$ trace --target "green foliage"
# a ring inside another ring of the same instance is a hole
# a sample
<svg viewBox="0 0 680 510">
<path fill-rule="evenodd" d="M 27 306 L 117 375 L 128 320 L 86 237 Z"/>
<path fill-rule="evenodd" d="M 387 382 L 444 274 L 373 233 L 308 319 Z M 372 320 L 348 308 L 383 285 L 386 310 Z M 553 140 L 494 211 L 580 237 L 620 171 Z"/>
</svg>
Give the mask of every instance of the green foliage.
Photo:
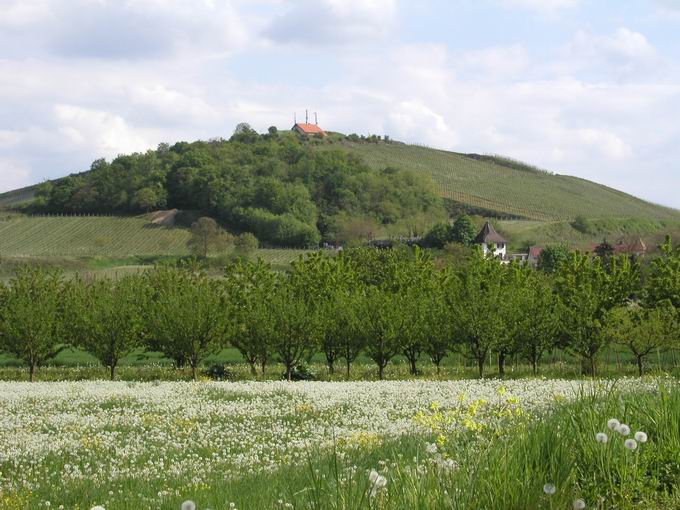
<svg viewBox="0 0 680 510">
<path fill-rule="evenodd" d="M 253 234 L 248 232 L 244 232 L 236 237 L 234 241 L 234 251 L 237 256 L 248 257 L 252 256 L 259 246 L 258 240 Z"/>
<path fill-rule="evenodd" d="M 656 308 L 646 309 L 634 303 L 612 309 L 605 318 L 606 333 L 610 340 L 627 348 L 635 357 L 638 367 L 639 376 L 643 375 L 643 360 L 652 353 L 659 350 L 673 347 L 680 337 L 680 327 L 677 310 L 668 301 L 659 303 Z"/>
<path fill-rule="evenodd" d="M 64 213 L 128 213 L 168 207 L 200 211 L 217 219 L 231 229 L 252 232 L 263 242 L 277 245 L 303 247 L 317 244 L 322 236 L 330 239 L 336 234 L 330 229 L 340 213 L 371 218 L 381 224 L 393 224 L 401 219 L 420 214 L 438 215 L 442 209 L 441 201 L 432 190 L 426 178 L 407 171 L 387 168 L 373 170 L 358 159 L 341 150 L 319 152 L 296 137 L 270 134 L 260 136 L 246 124 L 240 124 L 231 139 L 160 146 L 156 151 L 119 157 L 109 163 L 97 160 L 88 172 L 71 176 L 43 185 L 38 192 L 45 211 Z"/>
<path fill-rule="evenodd" d="M 680 246 L 674 248 L 672 241 L 669 235 L 660 247 L 662 253 L 660 257 L 654 259 L 651 263 L 651 271 L 647 288 L 648 300 L 652 303 L 664 300 L 669 300 L 676 309 L 680 309 Z"/>
<path fill-rule="evenodd" d="M 103 279 L 87 282 L 77 280 L 70 286 L 67 299 L 71 300 L 65 314 L 66 322 L 73 333 L 74 343 L 93 355 L 105 366 L 110 369 L 111 381 L 115 376 L 115 370 L 120 361 L 143 343 L 144 324 L 143 319 L 144 304 L 141 298 L 143 294 L 143 282 L 139 276 L 128 276 L 116 281 Z"/>
<path fill-rule="evenodd" d="M 560 244 L 548 246 L 541 251 L 538 261 L 538 268 L 547 273 L 553 273 L 559 269 L 559 267 L 569 259 L 571 251 L 566 245 Z"/>
<path fill-rule="evenodd" d="M 191 225 L 191 237 L 187 243 L 190 250 L 193 255 L 205 258 L 211 253 L 225 251 L 229 239 L 228 234 L 222 230 L 214 219 L 206 217 L 202 217 Z"/>
<path fill-rule="evenodd" d="M 585 254 L 573 253 L 566 262 L 560 265 L 555 278 L 555 289 L 563 306 L 560 310 L 561 322 L 561 335 L 565 346 L 583 359 L 583 372 L 595 376 L 597 356 L 608 343 L 604 325 L 607 312 L 613 308 L 624 304 L 636 291 L 639 285 L 639 269 L 626 257 L 613 257 L 605 267 L 600 257 L 593 258 Z"/>
<path fill-rule="evenodd" d="M 15 278 L 10 281 L 9 287 L 0 286 L 0 350 L 10 353 L 23 361 L 29 366 L 30 379 L 32 382 L 37 367 L 58 354 L 63 347 L 63 332 L 64 328 L 63 313 L 64 302 L 62 298 L 64 283 L 60 273 L 53 270 L 23 266 L 18 270 Z"/>
<path fill-rule="evenodd" d="M 191 368 L 193 377 L 196 378 L 198 365 L 209 354 L 214 353 L 224 348 L 232 330 L 232 317 L 229 299 L 222 285 L 217 281 L 210 279 L 202 272 L 193 270 L 168 267 L 161 267 L 147 275 L 148 287 L 147 299 L 154 304 L 146 306 L 147 333 L 149 338 L 149 347 L 154 350 L 159 350 L 175 361 L 178 367 L 187 362 Z"/>
<path fill-rule="evenodd" d="M 585 234 L 593 234 L 593 225 L 589 219 L 582 215 L 578 215 L 571 224 L 572 227 L 579 232 Z"/>
</svg>

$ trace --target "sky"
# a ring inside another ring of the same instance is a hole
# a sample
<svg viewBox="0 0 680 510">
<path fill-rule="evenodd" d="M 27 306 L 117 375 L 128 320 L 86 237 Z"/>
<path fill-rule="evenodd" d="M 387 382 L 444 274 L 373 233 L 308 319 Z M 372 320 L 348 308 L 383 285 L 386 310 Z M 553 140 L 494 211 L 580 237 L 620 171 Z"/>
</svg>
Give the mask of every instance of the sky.
<svg viewBox="0 0 680 510">
<path fill-rule="evenodd" d="M 229 137 L 238 122 L 247 122 L 260 132 L 274 124 L 283 130 L 292 127 L 294 111 L 301 120 L 306 109 L 318 113 L 322 128 L 346 133 L 385 134 L 397 140 L 461 152 L 506 155 L 560 173 L 584 177 L 662 204 L 680 209 L 680 0 L 0 0 L 0 192 L 89 168 L 93 159 L 155 148 L 159 143 Z"/>
</svg>

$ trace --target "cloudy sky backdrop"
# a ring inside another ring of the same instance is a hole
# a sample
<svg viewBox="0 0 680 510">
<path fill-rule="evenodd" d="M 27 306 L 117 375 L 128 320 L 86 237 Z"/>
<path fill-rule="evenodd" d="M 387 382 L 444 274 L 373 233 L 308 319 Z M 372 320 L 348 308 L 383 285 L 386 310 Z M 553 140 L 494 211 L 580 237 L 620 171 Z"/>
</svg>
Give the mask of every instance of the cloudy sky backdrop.
<svg viewBox="0 0 680 510">
<path fill-rule="evenodd" d="M 0 0 L 0 192 L 88 168 L 93 159 L 152 148 L 161 142 L 228 137 L 241 120 L 262 131 L 271 125 L 289 129 L 293 112 L 318 111 L 321 126 L 332 131 L 387 134 L 396 139 L 464 152 L 500 153 L 562 173 L 584 177 L 680 209 L 680 0 L 17 0 Z"/>
</svg>

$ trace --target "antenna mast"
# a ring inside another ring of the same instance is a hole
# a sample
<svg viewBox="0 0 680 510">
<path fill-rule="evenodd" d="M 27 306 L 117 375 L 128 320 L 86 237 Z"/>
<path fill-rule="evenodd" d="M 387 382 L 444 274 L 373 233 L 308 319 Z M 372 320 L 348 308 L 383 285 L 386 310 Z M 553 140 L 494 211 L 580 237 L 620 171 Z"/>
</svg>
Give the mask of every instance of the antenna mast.
<svg viewBox="0 0 680 510">
<path fill-rule="evenodd" d="M 305 123 L 308 124 L 308 110 L 306 110 L 305 113 Z"/>
<path fill-rule="evenodd" d="M 297 124 L 296 114 L 294 111 L 294 124 Z"/>
<path fill-rule="evenodd" d="M 318 126 L 318 117 L 316 112 L 314 112 L 315 124 L 316 125 Z"/>
</svg>

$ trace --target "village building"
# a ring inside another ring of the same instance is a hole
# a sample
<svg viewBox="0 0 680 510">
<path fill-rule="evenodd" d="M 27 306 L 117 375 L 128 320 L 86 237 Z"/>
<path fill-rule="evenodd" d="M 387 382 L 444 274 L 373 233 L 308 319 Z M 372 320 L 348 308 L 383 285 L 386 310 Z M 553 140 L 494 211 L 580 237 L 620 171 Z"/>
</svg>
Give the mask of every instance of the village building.
<svg viewBox="0 0 680 510">
<path fill-rule="evenodd" d="M 317 125 L 316 124 L 302 123 L 297 123 L 293 126 L 292 130 L 300 134 L 313 136 L 312 135 L 326 136 L 326 132 Z"/>
<path fill-rule="evenodd" d="M 542 246 L 532 246 L 528 248 L 527 259 L 527 263 L 532 267 L 537 267 L 540 256 L 544 249 Z"/>
<path fill-rule="evenodd" d="M 633 255 L 639 257 L 646 255 L 647 249 L 646 245 L 641 238 L 637 238 L 633 243 L 627 243 L 623 240 L 619 240 L 619 242 L 613 246 L 615 254 L 620 254 Z"/>
<path fill-rule="evenodd" d="M 488 221 L 487 221 L 482 229 L 473 241 L 473 244 L 480 246 L 485 255 L 490 254 L 495 257 L 499 258 L 503 261 L 507 261 L 507 247 L 508 243 L 506 239 L 501 236 Z"/>
</svg>

